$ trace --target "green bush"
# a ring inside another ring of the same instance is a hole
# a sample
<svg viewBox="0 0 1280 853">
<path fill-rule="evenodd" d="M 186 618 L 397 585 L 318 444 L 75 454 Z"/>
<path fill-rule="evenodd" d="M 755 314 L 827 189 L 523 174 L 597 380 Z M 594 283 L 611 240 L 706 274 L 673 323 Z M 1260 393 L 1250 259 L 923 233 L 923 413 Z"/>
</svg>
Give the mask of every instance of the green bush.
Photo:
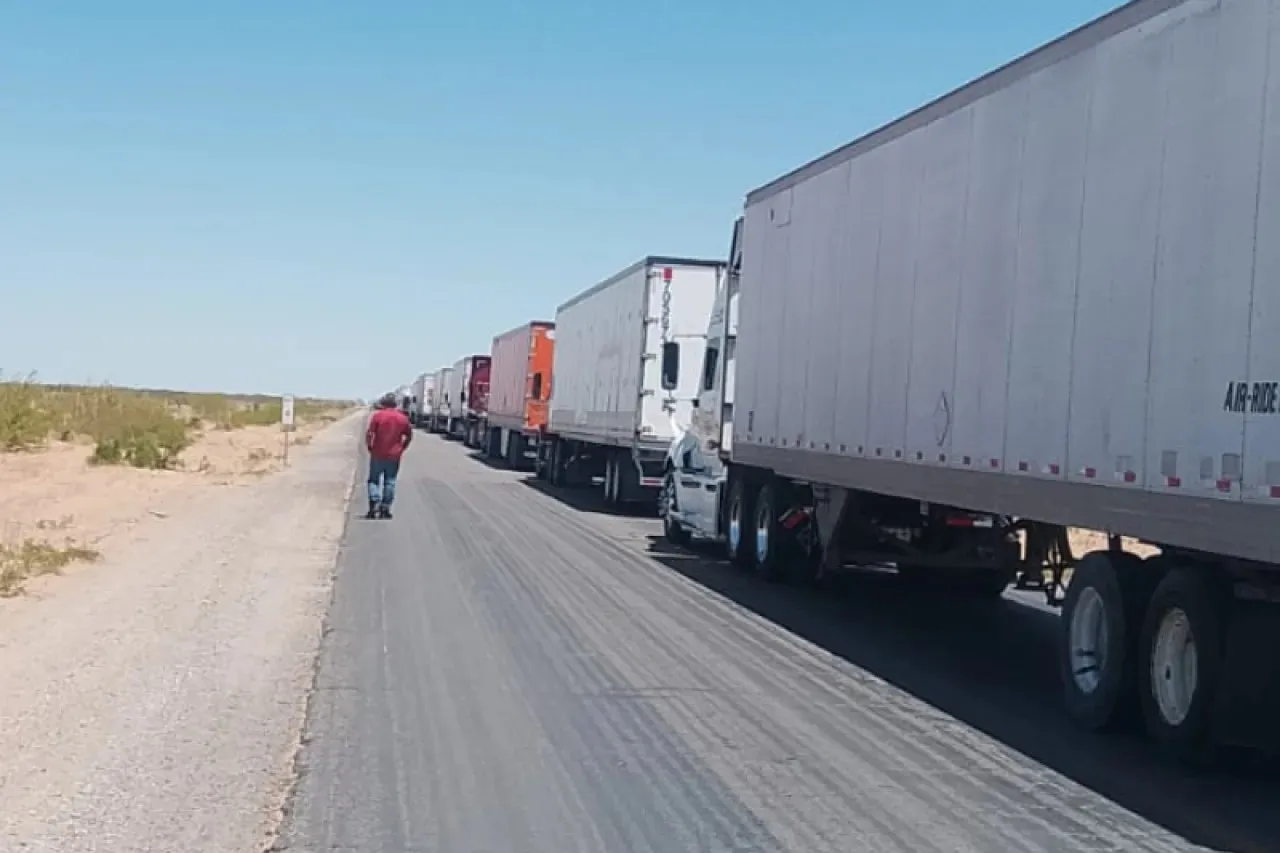
<svg viewBox="0 0 1280 853">
<path fill-rule="evenodd" d="M 13 451 L 27 449 L 44 444 L 55 425 L 55 420 L 45 404 L 46 393 L 41 387 L 28 381 L 0 382 L 0 450 Z"/>
<path fill-rule="evenodd" d="M 139 468 L 162 470 L 172 468 L 176 462 L 179 454 L 190 445 L 190 438 L 184 425 L 170 417 L 167 423 L 159 420 L 149 424 L 130 424 L 122 426 L 116 434 L 104 436 L 97 441 L 91 460 L 95 464 L 124 464 Z"/>
</svg>

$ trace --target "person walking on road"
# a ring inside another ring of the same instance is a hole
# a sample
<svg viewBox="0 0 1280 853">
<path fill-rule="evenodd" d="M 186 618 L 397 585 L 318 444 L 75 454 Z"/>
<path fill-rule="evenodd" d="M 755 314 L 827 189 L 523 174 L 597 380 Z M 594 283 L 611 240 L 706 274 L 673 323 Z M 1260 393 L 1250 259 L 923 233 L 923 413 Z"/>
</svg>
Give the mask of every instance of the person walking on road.
<svg viewBox="0 0 1280 853">
<path fill-rule="evenodd" d="M 366 436 L 366 444 L 370 457 L 367 482 L 369 506 L 366 518 L 391 518 L 391 507 L 395 494 L 396 482 L 403 453 L 412 441 L 413 435 L 412 426 L 407 416 L 399 409 L 394 394 L 387 394 L 378 401 L 377 410 L 370 416 Z"/>
</svg>

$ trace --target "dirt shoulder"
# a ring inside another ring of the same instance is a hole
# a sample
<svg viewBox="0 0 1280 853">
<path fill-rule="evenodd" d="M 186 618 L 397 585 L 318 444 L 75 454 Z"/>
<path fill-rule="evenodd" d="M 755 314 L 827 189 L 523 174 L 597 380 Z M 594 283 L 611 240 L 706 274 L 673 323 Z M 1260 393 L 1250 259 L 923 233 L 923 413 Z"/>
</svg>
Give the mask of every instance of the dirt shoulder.
<svg viewBox="0 0 1280 853">
<path fill-rule="evenodd" d="M 58 500 L 81 535 L 104 534 L 104 557 L 94 568 L 32 585 L 38 593 L 0 601 L 0 682 L 6 686 L 1 708 L 0 848 L 76 851 L 246 851 L 260 849 L 274 823 L 289 776 L 353 478 L 360 419 L 357 415 L 334 424 L 301 449 L 288 469 L 270 476 L 139 472 L 120 469 L 82 471 L 78 452 L 55 449 L 49 459 L 67 457 L 62 492 L 26 488 L 29 502 Z M 125 537 L 110 528 L 160 507 L 166 517 L 144 519 Z M 254 446 L 246 433 L 234 434 L 237 451 Z M 38 518 L 50 511 L 45 507 L 23 517 Z"/>
<path fill-rule="evenodd" d="M 284 435 L 278 426 L 250 426 L 233 430 L 210 430 L 198 433 L 173 470 L 149 470 L 120 465 L 91 465 L 92 444 L 59 441 L 39 450 L 0 454 L 0 545 L 15 549 L 35 543 L 80 549 L 80 554 L 108 556 L 134 537 L 140 527 L 158 523 L 217 490 L 246 487 L 284 469 Z M 290 456 L 297 461 L 328 421 L 302 424 L 290 437 Z M 64 570 L 74 571 L 86 561 L 72 559 Z M 28 583 L 15 578 L 9 594 Z"/>
</svg>

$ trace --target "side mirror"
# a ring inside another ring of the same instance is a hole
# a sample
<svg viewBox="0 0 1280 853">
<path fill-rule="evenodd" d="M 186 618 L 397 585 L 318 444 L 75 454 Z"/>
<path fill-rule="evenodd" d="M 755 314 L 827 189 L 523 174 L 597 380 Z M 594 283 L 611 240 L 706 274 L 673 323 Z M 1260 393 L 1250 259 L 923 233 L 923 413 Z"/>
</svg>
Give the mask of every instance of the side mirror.
<svg viewBox="0 0 1280 853">
<path fill-rule="evenodd" d="M 662 350 L 661 369 L 661 386 L 663 390 L 670 391 L 674 390 L 678 387 L 679 373 L 679 344 L 673 341 L 665 343 Z"/>
</svg>

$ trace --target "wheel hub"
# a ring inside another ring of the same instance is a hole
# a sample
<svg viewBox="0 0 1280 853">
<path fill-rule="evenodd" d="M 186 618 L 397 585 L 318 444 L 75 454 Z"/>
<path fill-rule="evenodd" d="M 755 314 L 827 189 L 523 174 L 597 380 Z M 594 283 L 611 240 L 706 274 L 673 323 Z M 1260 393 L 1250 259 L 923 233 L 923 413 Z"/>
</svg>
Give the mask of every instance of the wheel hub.
<svg viewBox="0 0 1280 853">
<path fill-rule="evenodd" d="M 1072 613 L 1069 630 L 1072 677 L 1075 685 L 1083 694 L 1093 694 L 1098 688 L 1107 665 L 1110 640 L 1105 603 L 1097 590 L 1090 586 L 1083 589 Z"/>
<path fill-rule="evenodd" d="M 1162 719 L 1170 726 L 1180 726 L 1189 715 L 1198 685 L 1198 650 L 1188 617 L 1182 609 L 1174 608 L 1164 614 L 1156 634 L 1150 665 L 1153 696 Z"/>
</svg>

